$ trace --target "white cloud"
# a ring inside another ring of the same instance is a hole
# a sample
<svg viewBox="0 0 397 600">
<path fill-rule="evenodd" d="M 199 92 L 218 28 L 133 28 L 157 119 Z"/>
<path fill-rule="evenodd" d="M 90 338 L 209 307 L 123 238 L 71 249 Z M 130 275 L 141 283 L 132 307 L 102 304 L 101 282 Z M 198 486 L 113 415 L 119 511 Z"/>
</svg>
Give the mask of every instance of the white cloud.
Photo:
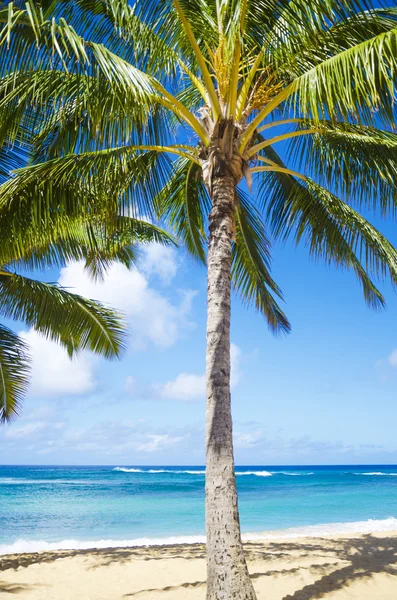
<svg viewBox="0 0 397 600">
<path fill-rule="evenodd" d="M 188 373 L 180 373 L 175 379 L 163 384 L 156 384 L 153 391 L 162 398 L 183 401 L 194 401 L 205 397 L 205 374 L 200 375 Z M 235 387 L 238 383 L 241 377 L 240 368 L 241 349 L 236 345 L 231 342 L 231 388 Z"/>
<path fill-rule="evenodd" d="M 145 252 L 140 264 L 141 269 L 149 276 L 155 274 L 161 279 L 162 283 L 166 285 L 170 284 L 176 274 L 178 269 L 178 265 L 175 252 L 172 248 L 160 245 L 161 244 L 152 244 L 144 248 Z"/>
<path fill-rule="evenodd" d="M 31 456 L 53 455 L 65 456 L 69 453 L 82 456 L 90 454 L 97 460 L 99 455 L 104 459 L 108 457 L 113 457 L 123 461 L 134 455 L 137 462 L 148 454 L 153 455 L 157 453 L 160 459 L 162 452 L 167 451 L 176 455 L 183 447 L 182 454 L 188 454 L 190 450 L 191 437 L 196 435 L 196 429 L 187 427 L 177 428 L 170 426 L 159 428 L 155 427 L 149 422 L 143 420 L 129 421 L 113 421 L 99 422 L 93 425 L 76 427 L 67 421 L 51 417 L 47 420 L 38 420 L 28 416 L 6 428 L 0 429 L 0 440 L 4 447 L 4 452 L 21 445 L 20 440 L 24 441 L 23 448 L 29 450 Z"/>
<path fill-rule="evenodd" d="M 5 431 L 4 436 L 7 439 L 19 439 L 32 436 L 34 434 L 43 430 L 46 426 L 46 422 L 32 422 L 22 426 L 10 428 Z"/>
<path fill-rule="evenodd" d="M 393 349 L 387 360 L 389 364 L 393 367 L 397 367 L 397 349 Z"/>
<path fill-rule="evenodd" d="M 34 410 L 6 428 L 0 428 L 0 440 L 4 457 L 10 462 L 34 461 L 52 463 L 70 461 L 69 464 L 106 464 L 117 465 L 164 464 L 204 464 L 204 430 L 201 425 L 193 424 L 176 427 L 171 421 L 162 427 L 145 420 L 130 421 L 122 418 L 115 421 L 109 419 L 94 423 L 71 420 L 59 418 L 51 403 L 48 410 L 41 411 L 38 406 L 39 418 L 34 418 Z M 235 422 L 234 438 L 237 462 L 241 464 L 320 464 L 345 462 L 351 464 L 364 456 L 369 463 L 381 463 L 392 462 L 396 454 L 396 448 L 373 444 L 352 444 L 347 440 L 342 441 L 318 440 L 305 436 L 293 438 L 266 429 L 261 422 Z"/>
<path fill-rule="evenodd" d="M 115 264 L 111 266 L 104 280 L 96 282 L 89 278 L 82 262 L 74 262 L 62 269 L 59 281 L 61 285 L 86 297 L 100 301 L 122 312 L 127 317 L 130 334 L 130 343 L 134 349 L 144 349 L 150 343 L 162 348 L 170 347 L 179 339 L 185 329 L 193 326 L 188 317 L 191 309 L 191 302 L 196 292 L 189 290 L 180 292 L 180 299 L 178 303 L 174 304 L 149 285 L 148 276 L 134 268 L 129 271 L 123 264 Z M 167 265 L 163 272 L 171 273 Z"/>
<path fill-rule="evenodd" d="M 89 277 L 82 262 L 72 262 L 60 271 L 59 284 L 69 290 L 89 298 L 98 300 L 118 310 L 126 316 L 129 328 L 129 343 L 135 350 L 144 349 L 150 344 L 162 348 L 169 348 L 193 325 L 189 318 L 194 291 L 189 290 L 181 291 L 175 303 L 150 286 L 149 279 L 151 275 L 158 275 L 163 283 L 170 283 L 177 272 L 177 262 L 175 253 L 172 249 L 157 245 L 145 247 L 142 258 L 143 271 L 139 271 L 135 268 L 129 270 L 123 265 L 115 263 L 110 268 L 104 280 L 96 282 Z M 72 395 L 82 395 L 94 390 L 96 382 L 95 373 L 96 359 L 88 353 L 83 353 L 71 361 L 63 348 L 39 335 L 33 330 L 20 333 L 29 346 L 32 359 L 32 382 L 30 390 L 32 394 L 67 396 Z M 132 378 L 127 378 L 126 390 L 133 394 L 135 384 Z"/>
<path fill-rule="evenodd" d="M 19 440 L 24 440 L 23 447 L 33 448 L 35 442 L 44 440 L 44 444 L 49 436 L 60 440 L 64 434 L 64 431 L 67 425 L 65 421 L 61 420 L 54 415 L 55 418 L 49 418 L 48 420 L 36 418 L 40 416 L 45 417 L 38 406 L 37 417 L 34 416 L 34 411 L 16 422 L 2 431 L 4 439 L 11 445 L 20 444 Z M 48 410 L 47 415 L 51 414 Z M 29 447 L 27 444 L 30 442 Z"/>
<path fill-rule="evenodd" d="M 94 369 L 95 359 L 84 354 L 71 360 L 65 350 L 60 346 L 46 339 L 35 331 L 30 329 L 29 331 L 19 333 L 29 346 L 32 363 L 31 382 L 30 393 L 37 395 L 77 395 L 87 393 L 93 390 L 95 386 Z"/>
<path fill-rule="evenodd" d="M 157 391 L 162 398 L 186 401 L 196 400 L 204 397 L 205 393 L 205 375 L 200 375 L 185 373 L 181 373 L 175 379 L 164 384 L 165 385 L 156 386 Z"/>
<path fill-rule="evenodd" d="M 246 449 L 255 447 L 259 445 L 263 442 L 264 432 L 260 429 L 256 430 L 250 431 L 236 431 L 234 434 L 234 443 L 236 448 L 241 448 Z"/>
<path fill-rule="evenodd" d="M 167 434 L 161 435 L 155 435 L 153 434 L 146 437 L 150 440 L 143 443 L 137 444 L 136 449 L 139 452 L 145 452 L 149 453 L 156 452 L 163 449 L 179 444 L 187 436 L 180 436 L 172 437 Z"/>
</svg>

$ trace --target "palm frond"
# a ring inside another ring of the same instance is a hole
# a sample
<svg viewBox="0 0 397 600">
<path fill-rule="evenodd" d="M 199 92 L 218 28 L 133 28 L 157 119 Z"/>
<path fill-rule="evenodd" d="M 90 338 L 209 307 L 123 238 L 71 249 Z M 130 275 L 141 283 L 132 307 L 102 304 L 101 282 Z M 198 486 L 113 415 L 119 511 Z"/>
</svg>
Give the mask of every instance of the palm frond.
<svg viewBox="0 0 397 600">
<path fill-rule="evenodd" d="M 326 14 L 325 9 L 321 19 L 306 19 L 300 24 L 291 22 L 289 34 L 280 39 L 276 40 L 273 47 L 272 58 L 277 68 L 286 80 L 290 81 L 332 56 L 357 45 L 371 38 L 396 28 L 397 22 L 397 13 L 395 7 L 389 8 L 385 7 L 376 9 L 369 6 L 360 11 L 357 5 L 357 12 L 352 11 L 352 6 L 347 3 L 348 10 L 338 14 L 338 10 L 334 10 Z M 307 8 L 311 12 L 311 6 Z M 325 5 L 321 2 L 316 4 Z M 298 38 L 299 44 L 295 43 Z"/>
<path fill-rule="evenodd" d="M 282 298 L 280 290 L 270 275 L 270 243 L 260 216 L 243 192 L 239 190 L 235 209 L 236 239 L 233 249 L 232 280 L 234 287 L 243 300 L 249 304 L 253 304 L 265 317 L 269 326 L 273 332 L 287 332 L 291 329 L 288 320 L 276 301 L 274 295 Z"/>
<path fill-rule="evenodd" d="M 79 152 L 111 147 L 128 144 L 167 144 L 172 130 L 169 125 L 171 113 L 154 101 L 150 106 L 137 100 L 134 86 L 120 93 L 119 89 L 100 76 L 96 76 L 72 73 L 54 69 L 44 69 L 18 72 L 0 78 L 0 112 L 7 113 L 8 122 L 7 133 L 10 138 L 10 132 L 29 113 L 36 115 L 36 123 L 31 124 L 32 132 L 30 138 L 37 148 L 36 159 L 42 160 L 78 150 Z"/>
<path fill-rule="evenodd" d="M 65 19 L 77 30 L 83 30 L 90 40 L 104 44 L 110 49 L 126 60 L 135 64 L 142 70 L 157 75 L 166 76 L 169 81 L 178 75 L 181 68 L 186 73 L 185 66 L 177 49 L 152 26 L 150 19 L 150 14 L 144 14 L 137 2 L 134 7 L 126 0 L 75 0 L 73 8 L 69 6 L 64 8 Z"/>
<path fill-rule="evenodd" d="M 0 264 L 27 269 L 41 269 L 46 266 L 62 266 L 71 261 L 85 261 L 87 270 L 95 277 L 102 277 L 114 261 L 120 262 L 129 268 L 139 261 L 139 246 L 152 243 L 167 245 L 175 245 L 175 240 L 171 235 L 157 226 L 144 220 L 118 216 L 114 219 L 105 221 L 90 219 L 63 219 L 60 225 L 47 221 L 38 229 L 34 227 L 23 228 L 21 222 L 19 232 L 11 231 L 7 225 L 7 215 L 0 214 L 0 234 L 2 241 L 0 252 Z"/>
<path fill-rule="evenodd" d="M 13 177 L 0 186 L 0 211 L 7 210 L 8 226 L 15 231 L 21 231 L 20 223 L 26 221 L 33 227 L 40 229 L 45 222 L 61 225 L 66 218 L 89 218 L 113 219 L 121 214 L 139 217 L 143 215 L 151 216 L 153 212 L 152 200 L 162 188 L 167 180 L 170 168 L 170 161 L 166 155 L 155 151 L 140 152 L 126 145 L 126 147 L 84 153 L 80 155 L 69 155 L 18 170 Z"/>
<path fill-rule="evenodd" d="M 205 228 L 206 218 L 210 210 L 210 200 L 206 189 L 201 177 L 201 167 L 182 157 L 174 162 L 172 175 L 156 197 L 155 202 L 159 216 L 166 219 L 176 233 L 177 237 L 181 240 L 192 255 L 202 262 L 206 264 L 206 256 L 205 245 L 206 241 Z"/>
<path fill-rule="evenodd" d="M 25 167 L 29 154 L 26 147 L 18 145 L 6 143 L 0 147 L 0 185 L 6 181 L 9 178 L 11 171 Z"/>
<path fill-rule="evenodd" d="M 21 408 L 22 401 L 28 389 L 29 383 L 30 360 L 27 347 L 21 338 L 9 329 L 0 324 L 0 424 L 11 421 L 18 416 Z"/>
<path fill-rule="evenodd" d="M 0 292 L 1 296 L 0 313 L 3 317 L 24 322 L 28 326 L 43 334 L 46 338 L 59 343 L 67 349 L 70 355 L 80 350 L 88 349 L 107 358 L 119 357 L 123 349 L 125 341 L 125 326 L 119 316 L 109 309 L 93 301 L 72 293 L 55 285 L 44 283 L 14 274 L 3 269 L 0 273 Z"/>
<path fill-rule="evenodd" d="M 326 186 L 332 186 L 336 194 L 346 198 L 349 202 L 368 207 L 374 210 L 379 210 L 384 214 L 395 215 L 397 206 L 397 188 L 395 184 L 397 176 L 397 136 L 393 131 L 382 130 L 369 126 L 346 123 L 334 123 L 321 121 L 317 135 L 298 138 L 289 144 L 288 152 L 292 161 L 307 174 Z"/>
<path fill-rule="evenodd" d="M 315 182 L 305 177 L 302 184 L 289 174 L 272 172 L 261 179 L 261 193 L 267 200 L 264 206 L 267 221 L 273 234 L 280 239 L 293 238 L 296 243 L 304 243 L 313 257 L 341 267 L 353 269 L 362 285 L 364 298 L 371 307 L 376 308 L 384 306 L 384 298 L 371 278 L 384 279 L 388 274 L 393 283 L 397 283 L 397 251 L 384 236 L 363 217 L 339 198 Z"/>
<path fill-rule="evenodd" d="M 116 261 L 124 265 L 128 268 L 135 264 L 139 264 L 139 245 L 154 243 L 165 245 L 176 245 L 176 241 L 171 235 L 155 225 L 146 221 L 124 217 L 118 217 L 115 222 L 110 228 L 96 227 L 90 227 L 89 237 L 92 242 L 89 249 L 81 246 L 84 252 L 85 268 L 94 279 L 103 278 L 109 266 Z"/>
<path fill-rule="evenodd" d="M 326 59 L 303 74 L 292 82 L 290 103 L 295 111 L 302 115 L 311 115 L 314 121 L 330 118 L 336 120 L 359 118 L 361 107 L 366 108 L 365 114 L 368 119 L 368 109 L 376 113 L 376 118 L 394 126 L 394 116 L 391 108 L 395 92 L 395 80 L 397 68 L 397 27 L 366 39 Z"/>
</svg>

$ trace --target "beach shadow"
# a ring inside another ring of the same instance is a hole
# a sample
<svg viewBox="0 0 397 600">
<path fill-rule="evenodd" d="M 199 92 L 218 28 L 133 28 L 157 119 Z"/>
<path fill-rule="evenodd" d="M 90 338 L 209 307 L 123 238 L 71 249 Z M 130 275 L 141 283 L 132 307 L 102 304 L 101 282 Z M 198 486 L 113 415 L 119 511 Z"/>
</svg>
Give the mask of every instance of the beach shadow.
<svg viewBox="0 0 397 600">
<path fill-rule="evenodd" d="M 328 594 L 343 589 L 358 580 L 371 579 L 375 573 L 385 573 L 396 577 L 396 599 L 397 597 L 397 540 L 393 538 L 380 538 L 370 535 L 357 538 L 351 538 L 335 540 L 325 539 L 323 545 L 321 538 L 311 541 L 295 543 L 291 542 L 281 542 L 270 543 L 264 548 L 262 544 L 249 543 L 245 545 L 248 561 L 267 560 L 276 560 L 281 558 L 285 561 L 295 562 L 303 557 L 316 557 L 326 559 L 323 563 L 293 566 L 282 569 L 276 569 L 258 572 L 251 572 L 251 578 L 255 580 L 264 577 L 282 577 L 296 574 L 303 570 L 309 571 L 317 577 L 315 582 L 283 597 L 283 600 L 313 600 L 324 597 Z M 129 594 L 124 594 L 125 598 L 137 597 L 150 592 L 168 592 L 183 589 L 202 587 L 206 585 L 205 581 L 183 583 L 179 585 L 140 590 Z M 197 558 L 196 552 L 190 546 L 191 558 Z"/>
<path fill-rule="evenodd" d="M 201 587 L 206 587 L 206 581 L 198 581 L 196 582 L 188 582 L 173 586 L 167 586 L 160 588 L 155 588 L 140 590 L 139 591 L 123 595 L 123 598 L 139 597 L 141 595 L 146 594 L 150 592 L 165 592 L 176 591 L 180 589 L 189 589 Z"/>
<path fill-rule="evenodd" d="M 42 552 L 38 553 L 6 555 L 0 557 L 0 572 L 10 569 L 16 570 L 20 567 L 26 568 L 33 564 L 51 562 L 70 555 L 69 552 L 62 553 L 54 552 Z"/>
<path fill-rule="evenodd" d="M 180 559 L 186 560 L 201 559 L 206 559 L 205 546 L 201 544 L 191 545 L 180 544 L 175 546 L 159 546 L 119 549 L 108 549 L 93 551 L 89 553 L 96 558 L 96 563 L 88 568 L 93 570 L 116 563 L 124 563 L 128 562 L 132 559 L 138 559 L 144 561 Z"/>
<path fill-rule="evenodd" d="M 19 583 L 21 584 L 11 584 L 0 580 L 0 595 L 5 594 L 15 595 L 24 592 L 28 591 L 35 588 L 40 586 L 37 586 L 25 584 Z"/>
<path fill-rule="evenodd" d="M 346 564 L 320 577 L 312 584 L 307 585 L 291 594 L 284 596 L 282 600 L 306 600 L 317 599 L 325 596 L 329 593 L 343 589 L 358 580 L 371 579 L 375 573 L 385 573 L 396 577 L 396 598 L 397 596 L 397 540 L 390 538 L 378 538 L 371 535 L 367 535 L 359 538 L 353 538 L 342 540 L 338 540 L 323 546 L 319 544 L 286 544 L 290 551 L 300 551 L 305 548 L 310 554 L 317 550 L 323 556 L 331 554 Z"/>
<path fill-rule="evenodd" d="M 151 588 L 139 590 L 132 593 L 124 594 L 123 598 L 131 597 L 135 597 L 152 592 L 163 592 L 176 591 L 180 589 L 185 589 L 202 587 L 206 587 L 206 581 L 197 581 L 195 582 L 185 582 L 178 585 L 171 586 L 167 586 L 160 588 Z M 295 573 L 299 571 L 298 567 L 295 568 L 287 569 L 280 571 L 272 571 L 252 573 L 250 575 L 251 579 L 256 579 L 265 576 L 288 574 Z"/>
<path fill-rule="evenodd" d="M 111 548 L 79 550 L 71 550 L 43 552 L 24 554 L 4 555 L 0 557 L 0 572 L 10 569 L 26 568 L 33 564 L 54 562 L 55 561 L 77 556 L 89 556 L 97 559 L 96 564 L 88 568 L 93 569 L 117 563 L 125 563 L 133 559 L 137 559 L 146 561 L 153 560 L 163 560 L 177 558 L 188 560 L 192 559 L 205 558 L 205 548 L 204 544 L 189 545 L 182 544 L 171 546 L 155 546 L 123 548 Z"/>
</svg>

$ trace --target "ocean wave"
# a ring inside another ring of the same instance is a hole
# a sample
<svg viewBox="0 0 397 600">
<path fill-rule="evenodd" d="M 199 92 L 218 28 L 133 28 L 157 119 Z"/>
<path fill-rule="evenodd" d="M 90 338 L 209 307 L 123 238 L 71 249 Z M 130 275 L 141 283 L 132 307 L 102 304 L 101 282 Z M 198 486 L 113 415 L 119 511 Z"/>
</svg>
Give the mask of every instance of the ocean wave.
<svg viewBox="0 0 397 600">
<path fill-rule="evenodd" d="M 122 467 L 116 467 L 112 470 L 114 471 L 123 472 L 142 473 L 145 472 L 144 470 L 140 469 L 136 469 L 132 468 L 130 469 Z"/>
<path fill-rule="evenodd" d="M 314 472 L 290 472 L 279 471 L 275 472 L 272 472 L 272 475 L 276 475 L 279 474 L 289 476 L 309 476 L 314 475 Z"/>
<path fill-rule="evenodd" d="M 376 472 L 357 472 L 352 474 L 354 475 L 373 476 L 397 476 L 397 473 Z"/>
<path fill-rule="evenodd" d="M 366 534 L 386 532 L 397 532 L 397 519 L 393 517 L 380 520 L 370 519 L 366 521 L 349 522 L 331 523 L 297 527 L 276 531 L 259 533 L 249 533 L 242 536 L 246 540 L 264 540 L 286 538 L 315 537 L 328 537 L 347 534 Z"/>
<path fill-rule="evenodd" d="M 236 476 L 250 476 L 267 477 L 271 477 L 272 473 L 268 471 L 237 471 L 235 472 Z"/>
<path fill-rule="evenodd" d="M 160 473 L 183 474 L 185 473 L 189 475 L 205 475 L 205 471 L 196 471 L 189 469 L 142 469 L 122 467 L 114 467 L 113 471 L 118 471 L 122 473 L 150 473 L 155 474 Z M 283 471 L 236 471 L 236 476 L 247 475 L 252 475 L 256 477 L 271 477 L 274 475 L 285 475 L 293 477 L 299 477 L 309 475 L 314 475 L 314 473 Z"/>
<path fill-rule="evenodd" d="M 0 546 L 0 555 L 10 554 L 53 551 L 58 550 L 84 550 L 95 549 L 158 546 L 205 543 L 206 539 L 204 535 L 187 535 L 185 536 L 172 536 L 161 538 L 150 537 L 129 539 L 105 539 L 88 541 L 71 539 L 54 542 L 48 542 L 44 540 L 30 540 L 20 539 L 10 544 Z M 358 535 L 376 533 L 397 532 L 397 518 L 391 517 L 382 520 L 370 519 L 366 521 L 332 523 L 298 527 L 275 531 L 266 531 L 259 533 L 252 532 L 243 534 L 243 541 L 261 541 L 313 537 L 329 537 L 350 534 Z"/>
<path fill-rule="evenodd" d="M 205 470 L 191 470 L 157 469 L 146 469 L 132 468 L 116 467 L 112 469 L 115 471 L 129 473 L 140 473 L 159 474 L 163 473 L 176 474 L 186 474 L 201 475 L 205 475 Z M 268 471 L 236 471 L 236 476 L 249 475 L 265 477 L 272 476 L 272 474 Z"/>
<path fill-rule="evenodd" d="M 158 469 L 144 469 L 138 468 L 116 467 L 112 470 L 127 473 L 140 473 L 159 474 L 163 473 L 176 474 L 182 474 L 205 475 L 205 470 L 196 470 Z M 235 471 L 236 476 L 246 476 L 269 477 L 274 475 L 297 476 L 305 476 L 314 475 L 314 472 L 294 472 L 274 471 L 272 472 L 265 470 L 259 471 Z"/>
<path fill-rule="evenodd" d="M 28 540 L 20 539 L 8 545 L 0 545 L 0 555 L 39 552 L 45 552 L 59 550 L 83 550 L 113 548 L 141 547 L 148 546 L 177 545 L 184 544 L 205 543 L 206 537 L 197 535 L 199 536 L 172 536 L 164 538 L 150 538 L 120 539 L 116 540 L 110 539 L 103 539 L 94 541 L 84 541 L 71 539 L 54 542 L 48 542 L 44 540 Z"/>
<path fill-rule="evenodd" d="M 146 472 L 153 473 L 173 473 L 182 474 L 186 473 L 187 474 L 201 475 L 205 475 L 205 471 L 201 470 L 162 470 L 164 469 L 157 470 L 151 469 Z"/>
<path fill-rule="evenodd" d="M 115 471 L 130 473 L 143 473 L 158 474 L 162 473 L 179 474 L 184 474 L 182 473 L 191 474 L 196 474 L 205 475 L 205 470 L 183 470 L 161 469 L 138 469 L 130 468 L 132 469 L 121 467 L 117 467 L 112 470 Z"/>
</svg>

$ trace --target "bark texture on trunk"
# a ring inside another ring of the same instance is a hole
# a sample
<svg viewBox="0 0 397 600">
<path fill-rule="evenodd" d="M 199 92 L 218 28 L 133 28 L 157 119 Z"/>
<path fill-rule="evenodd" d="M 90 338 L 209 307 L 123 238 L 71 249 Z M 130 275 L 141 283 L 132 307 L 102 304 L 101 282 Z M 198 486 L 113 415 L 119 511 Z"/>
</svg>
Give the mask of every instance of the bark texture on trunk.
<svg viewBox="0 0 397 600">
<path fill-rule="evenodd" d="M 210 232 L 208 256 L 208 310 L 207 333 L 206 376 L 207 412 L 206 419 L 206 519 L 207 541 L 207 600 L 257 600 L 248 572 L 241 540 L 233 451 L 230 385 L 230 342 L 231 290 L 230 275 L 232 258 L 231 253 L 231 245 L 234 229 L 234 205 L 235 179 L 231 174 L 213 178 L 211 193 L 213 206 L 210 218 Z"/>
</svg>

